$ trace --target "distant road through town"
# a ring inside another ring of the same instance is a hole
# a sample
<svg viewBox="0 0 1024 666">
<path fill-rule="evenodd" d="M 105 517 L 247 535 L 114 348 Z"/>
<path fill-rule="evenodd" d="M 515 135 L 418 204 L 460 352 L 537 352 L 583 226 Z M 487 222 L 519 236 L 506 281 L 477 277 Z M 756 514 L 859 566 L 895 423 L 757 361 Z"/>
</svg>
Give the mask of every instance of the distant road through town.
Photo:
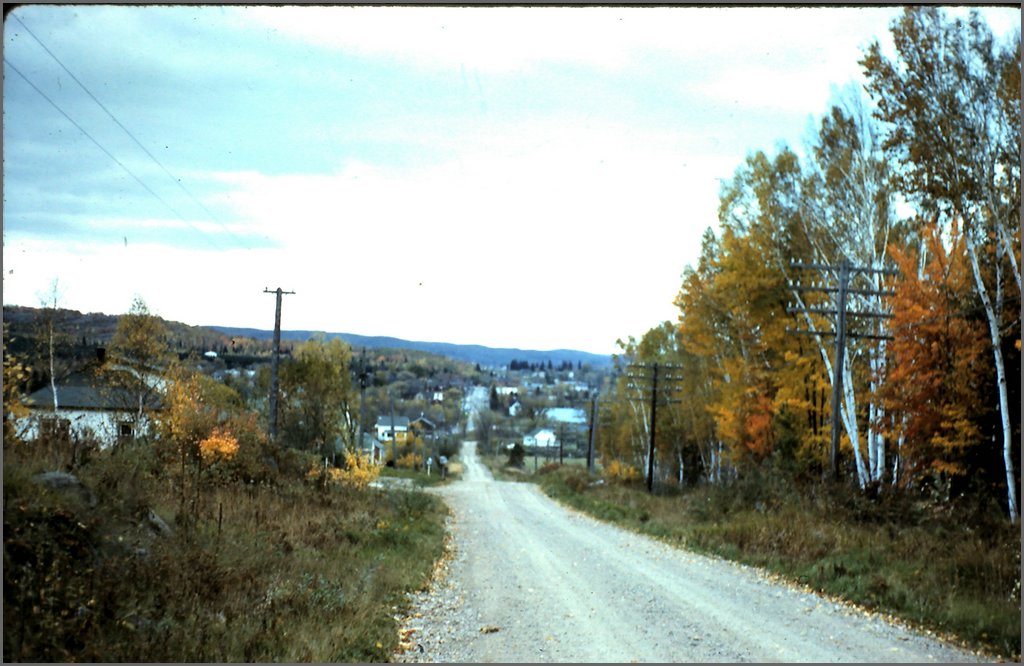
<svg viewBox="0 0 1024 666">
<path fill-rule="evenodd" d="M 475 442 L 463 444 L 464 479 L 439 491 L 451 508 L 454 554 L 441 581 L 414 599 L 414 608 L 404 627 L 410 650 L 395 656 L 400 661 L 437 662 L 698 662 L 721 661 L 873 662 L 978 662 L 978 656 L 806 591 L 772 581 L 754 569 L 680 550 L 569 510 L 546 497 L 531 483 L 497 482 L 477 460 Z"/>
</svg>

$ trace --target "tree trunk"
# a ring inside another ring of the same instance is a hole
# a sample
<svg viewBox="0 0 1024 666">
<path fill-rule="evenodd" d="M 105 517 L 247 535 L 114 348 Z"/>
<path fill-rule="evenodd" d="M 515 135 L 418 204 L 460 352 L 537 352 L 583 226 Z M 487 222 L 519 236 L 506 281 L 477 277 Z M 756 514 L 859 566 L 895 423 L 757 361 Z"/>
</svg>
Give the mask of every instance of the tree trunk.
<svg viewBox="0 0 1024 666">
<path fill-rule="evenodd" d="M 982 301 L 988 323 L 997 375 L 997 381 L 1003 440 L 1003 458 L 1007 487 L 1008 514 L 1011 522 L 1016 524 L 1019 518 L 1016 488 L 1015 472 L 1012 459 L 1012 432 L 1009 413 L 1007 384 L 1005 366 L 1001 346 L 1001 337 L 999 327 L 999 316 L 992 304 L 982 274 L 977 250 L 971 229 L 964 234 L 975 280 L 976 290 Z M 1001 301 L 1002 285 L 1001 252 L 996 252 L 996 284 L 997 300 Z"/>
</svg>

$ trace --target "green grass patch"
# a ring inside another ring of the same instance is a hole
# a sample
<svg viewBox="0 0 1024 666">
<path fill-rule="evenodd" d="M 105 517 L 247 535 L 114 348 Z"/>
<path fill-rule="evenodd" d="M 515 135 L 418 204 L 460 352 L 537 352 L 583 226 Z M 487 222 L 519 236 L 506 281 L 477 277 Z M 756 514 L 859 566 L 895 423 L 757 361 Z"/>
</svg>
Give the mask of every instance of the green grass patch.
<svg viewBox="0 0 1024 666">
<path fill-rule="evenodd" d="M 423 587 L 443 549 L 446 508 L 437 498 L 418 491 L 363 490 L 283 478 L 266 485 L 226 484 L 202 489 L 194 529 L 187 530 L 174 480 L 136 451 L 111 456 L 103 454 L 77 472 L 95 500 L 76 492 L 45 490 L 31 479 L 39 467 L 6 454 L 4 464 L 4 661 L 323 662 L 386 662 L 397 644 L 396 608 L 406 603 L 405 592 Z M 151 508 L 170 525 L 173 535 L 160 535 L 148 515 Z"/>
<path fill-rule="evenodd" d="M 1020 658 L 1020 533 L 994 508 L 949 505 L 938 506 L 903 495 L 890 494 L 871 499 L 854 490 L 823 483 L 797 487 L 792 479 L 773 477 L 737 482 L 725 487 L 706 486 L 648 494 L 644 485 L 595 484 L 582 470 L 549 469 L 535 477 L 547 494 L 591 515 L 690 549 L 763 568 L 820 591 L 959 639 L 971 647 L 1016 660 Z"/>
</svg>

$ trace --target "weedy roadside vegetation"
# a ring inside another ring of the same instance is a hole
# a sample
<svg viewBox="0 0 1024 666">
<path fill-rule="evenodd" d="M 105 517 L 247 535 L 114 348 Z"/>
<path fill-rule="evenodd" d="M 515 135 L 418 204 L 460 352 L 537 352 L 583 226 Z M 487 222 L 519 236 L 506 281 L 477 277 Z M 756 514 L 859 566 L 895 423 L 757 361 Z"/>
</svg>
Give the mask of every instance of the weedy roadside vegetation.
<svg viewBox="0 0 1024 666">
<path fill-rule="evenodd" d="M 181 480 L 168 473 L 150 446 L 140 443 L 98 453 L 74 472 L 82 486 L 53 491 L 38 482 L 35 475 L 52 467 L 52 462 L 30 447 L 4 447 L 4 661 L 211 662 L 386 662 L 397 643 L 396 611 L 406 602 L 405 592 L 423 587 L 443 549 L 445 508 L 439 500 L 420 491 L 380 490 L 357 483 L 338 483 L 328 474 L 310 474 L 313 458 L 293 451 L 256 482 L 205 475 L 193 502 L 182 502 Z"/>
<path fill-rule="evenodd" d="M 790 478 L 783 471 L 742 478 L 726 485 L 700 485 L 683 490 L 663 488 L 649 495 L 642 480 L 632 482 L 587 476 L 585 470 L 554 465 L 540 468 L 534 478 L 548 495 L 591 515 L 686 548 L 759 567 L 789 580 L 959 641 L 963 646 L 1019 661 L 1021 644 L 1020 603 L 1020 528 L 998 518 L 1000 512 L 975 500 L 938 504 L 904 493 L 881 493 L 872 497 L 848 486 Z"/>
</svg>

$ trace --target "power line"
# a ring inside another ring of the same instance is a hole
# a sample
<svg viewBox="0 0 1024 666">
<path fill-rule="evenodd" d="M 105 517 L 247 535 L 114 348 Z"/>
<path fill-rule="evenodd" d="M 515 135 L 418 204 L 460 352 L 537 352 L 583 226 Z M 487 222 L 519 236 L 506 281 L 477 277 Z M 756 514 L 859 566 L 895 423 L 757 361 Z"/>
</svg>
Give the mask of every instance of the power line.
<svg viewBox="0 0 1024 666">
<path fill-rule="evenodd" d="M 40 46 L 70 77 L 110 118 L 158 167 L 216 223 L 241 246 L 245 247 L 241 240 L 232 232 L 177 178 L 139 141 L 136 137 L 89 89 L 32 31 L 18 16 L 11 15 Z"/>
<path fill-rule="evenodd" d="M 119 166 L 134 180 L 142 187 L 171 211 L 177 217 L 203 236 L 206 241 L 215 249 L 224 249 L 217 245 L 200 229 L 190 222 L 160 196 L 101 144 L 37 86 L 5 57 L 3 61 L 7 65 L 66 119 L 91 141 L 105 154 Z"/>
</svg>

